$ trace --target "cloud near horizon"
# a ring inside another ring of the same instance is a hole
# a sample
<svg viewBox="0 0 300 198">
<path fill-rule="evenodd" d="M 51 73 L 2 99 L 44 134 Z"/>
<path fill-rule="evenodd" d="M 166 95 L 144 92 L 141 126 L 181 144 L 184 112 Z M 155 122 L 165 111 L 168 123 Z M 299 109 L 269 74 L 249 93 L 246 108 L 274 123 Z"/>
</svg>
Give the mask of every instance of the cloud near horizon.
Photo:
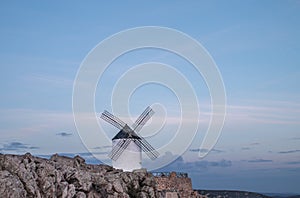
<svg viewBox="0 0 300 198">
<path fill-rule="evenodd" d="M 10 151 L 21 152 L 31 150 L 39 149 L 40 147 L 35 146 L 31 146 L 31 145 L 20 142 L 14 141 L 6 144 L 3 144 L 2 149 L 0 146 L 0 151 Z"/>
<path fill-rule="evenodd" d="M 289 161 L 291 162 L 287 162 L 286 164 L 293 165 L 300 165 L 300 161 Z"/>
<path fill-rule="evenodd" d="M 194 149 L 189 149 L 190 152 L 194 152 L 198 153 L 201 152 L 205 153 L 209 151 L 208 149 L 203 149 L 198 148 Z M 219 153 L 223 153 L 226 151 L 224 150 L 217 149 L 213 149 L 209 152 Z"/>
<path fill-rule="evenodd" d="M 273 160 L 261 159 L 256 159 L 254 160 L 249 160 L 246 162 L 253 163 L 262 163 L 269 162 L 273 162 Z"/>
<path fill-rule="evenodd" d="M 61 132 L 56 134 L 57 136 L 68 137 L 66 136 L 70 136 L 74 135 L 71 133 Z"/>
<path fill-rule="evenodd" d="M 280 151 L 277 153 L 281 154 L 285 154 L 296 153 L 300 152 L 300 150 L 298 149 L 294 150 Z"/>
<path fill-rule="evenodd" d="M 161 172 L 168 171 L 186 172 L 190 173 L 197 172 L 200 170 L 206 170 L 209 168 L 215 168 L 219 167 L 220 168 L 224 168 L 232 166 L 232 161 L 223 159 L 218 161 L 211 161 L 203 160 L 191 162 L 185 162 L 181 156 L 180 155 L 177 159 L 168 165 L 164 167 L 157 170 L 155 171 L 163 171 Z"/>
<path fill-rule="evenodd" d="M 241 150 L 251 150 L 251 148 L 249 147 L 242 147 Z"/>
</svg>

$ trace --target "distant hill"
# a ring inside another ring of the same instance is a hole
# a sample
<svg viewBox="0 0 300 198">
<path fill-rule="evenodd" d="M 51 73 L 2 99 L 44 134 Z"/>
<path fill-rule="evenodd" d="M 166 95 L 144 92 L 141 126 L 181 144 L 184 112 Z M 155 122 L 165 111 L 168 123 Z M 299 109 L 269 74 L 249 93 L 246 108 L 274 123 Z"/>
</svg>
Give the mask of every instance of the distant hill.
<svg viewBox="0 0 300 198">
<path fill-rule="evenodd" d="M 242 191 L 238 191 L 220 190 L 197 190 L 200 195 L 205 195 L 209 198 L 270 198 L 270 196 L 268 196 L 261 194 L 252 192 Z"/>
<path fill-rule="evenodd" d="M 291 194 L 283 193 L 264 193 L 264 194 L 273 198 L 300 198 L 300 195 Z"/>
<path fill-rule="evenodd" d="M 205 196 L 208 198 L 300 198 L 300 195 L 279 194 L 273 193 L 264 193 L 264 194 L 252 192 L 245 191 L 241 191 L 223 190 L 197 190 L 200 195 Z"/>
</svg>

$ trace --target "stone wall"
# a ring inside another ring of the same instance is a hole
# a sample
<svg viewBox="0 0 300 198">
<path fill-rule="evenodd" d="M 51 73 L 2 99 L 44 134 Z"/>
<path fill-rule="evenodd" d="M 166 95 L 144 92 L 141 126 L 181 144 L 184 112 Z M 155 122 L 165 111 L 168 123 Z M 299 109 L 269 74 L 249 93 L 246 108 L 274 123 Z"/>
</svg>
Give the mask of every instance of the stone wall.
<svg viewBox="0 0 300 198">
<path fill-rule="evenodd" d="M 174 191 L 181 191 L 183 190 L 188 191 L 192 191 L 192 183 L 190 178 L 188 177 L 178 177 L 176 173 L 175 172 L 171 172 L 168 176 L 155 176 L 156 186 L 157 190 L 163 191 L 161 190 Z"/>
<path fill-rule="evenodd" d="M 160 193 L 161 197 L 170 198 L 198 198 L 202 197 L 202 196 L 192 189 L 192 183 L 191 179 L 186 175 L 188 174 L 184 174 L 173 172 L 170 173 L 164 174 L 154 174 L 154 178 L 156 183 L 156 190 Z"/>
</svg>

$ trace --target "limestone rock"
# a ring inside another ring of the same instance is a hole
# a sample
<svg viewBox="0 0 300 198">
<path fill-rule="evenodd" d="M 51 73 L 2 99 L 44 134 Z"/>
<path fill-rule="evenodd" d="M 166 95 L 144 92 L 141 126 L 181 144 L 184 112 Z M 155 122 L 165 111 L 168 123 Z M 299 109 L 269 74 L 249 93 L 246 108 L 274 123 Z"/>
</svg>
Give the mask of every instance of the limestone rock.
<svg viewBox="0 0 300 198">
<path fill-rule="evenodd" d="M 27 193 L 23 185 L 17 176 L 10 174 L 8 171 L 4 170 L 5 171 L 0 171 L 0 194 L 6 197 L 26 197 Z"/>
<path fill-rule="evenodd" d="M 146 170 L 139 170 L 133 173 L 115 169 L 106 165 L 92 165 L 86 164 L 84 159 L 79 156 L 71 158 L 54 154 L 49 160 L 33 156 L 27 152 L 25 155 L 6 155 L 0 154 L 0 193 L 1 197 L 17 197 L 21 198 L 30 197 L 54 197 L 73 198 L 71 197 L 84 198 L 121 197 L 130 198 L 130 190 L 134 188 L 135 195 L 146 195 L 148 192 L 153 193 L 155 187 L 146 185 L 153 184 L 154 178 L 149 175 Z"/>
</svg>

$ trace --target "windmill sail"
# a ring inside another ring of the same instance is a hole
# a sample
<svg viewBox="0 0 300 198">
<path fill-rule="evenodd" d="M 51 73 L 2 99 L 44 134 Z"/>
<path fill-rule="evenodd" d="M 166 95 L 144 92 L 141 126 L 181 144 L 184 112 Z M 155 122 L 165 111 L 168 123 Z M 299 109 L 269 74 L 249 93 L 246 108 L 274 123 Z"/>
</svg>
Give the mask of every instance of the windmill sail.
<svg viewBox="0 0 300 198">
<path fill-rule="evenodd" d="M 116 161 L 128 146 L 132 140 L 131 139 L 128 139 L 120 141 L 118 143 L 113 149 L 111 153 L 110 158 Z M 120 145 L 118 144 L 121 143 Z"/>
<path fill-rule="evenodd" d="M 133 125 L 133 129 L 135 132 L 139 132 L 141 129 L 145 124 L 152 116 L 154 113 L 154 111 L 148 106 L 144 111 L 138 118 L 134 124 Z"/>
<path fill-rule="evenodd" d="M 116 145 L 114 145 L 111 151 L 108 155 L 108 157 L 110 157 L 112 159 L 114 155 L 118 150 L 125 142 L 125 140 L 121 140 L 123 141 L 119 141 Z"/>
<path fill-rule="evenodd" d="M 140 131 L 141 129 L 145 124 L 152 116 L 154 113 L 154 111 L 148 106 L 144 111 L 138 118 L 134 124 L 133 125 L 133 130 L 136 132 Z M 141 138 L 136 142 L 142 149 L 152 160 L 157 158 L 159 155 L 159 154 L 142 136 L 138 136 Z"/>
<path fill-rule="evenodd" d="M 136 142 L 141 149 L 147 154 L 149 158 L 153 160 L 157 158 L 159 155 L 159 154 L 147 141 L 143 138 L 139 139 Z"/>
<path fill-rule="evenodd" d="M 116 161 L 128 147 L 129 145 L 132 141 L 153 160 L 157 158 L 159 154 L 144 138 L 136 133 L 137 132 L 141 130 L 141 129 L 154 113 L 154 111 L 148 106 L 135 122 L 132 127 L 133 129 L 130 128 L 130 127 L 117 117 L 113 115 L 107 111 L 105 111 L 101 114 L 101 118 L 116 127 L 121 130 L 113 139 L 119 139 L 118 143 L 113 146 L 112 150 L 108 156 L 113 160 Z"/>
<path fill-rule="evenodd" d="M 121 120 L 117 117 L 113 115 L 107 111 L 105 111 L 101 114 L 101 118 L 103 119 L 114 126 L 121 130 L 126 124 Z"/>
</svg>

